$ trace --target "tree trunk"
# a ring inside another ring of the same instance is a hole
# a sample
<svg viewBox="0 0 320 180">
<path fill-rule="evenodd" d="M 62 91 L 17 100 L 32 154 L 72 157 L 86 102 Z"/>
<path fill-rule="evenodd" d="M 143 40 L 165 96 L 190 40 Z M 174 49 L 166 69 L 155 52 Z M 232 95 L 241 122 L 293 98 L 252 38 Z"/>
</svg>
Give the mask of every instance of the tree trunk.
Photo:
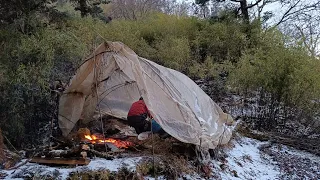
<svg viewBox="0 0 320 180">
<path fill-rule="evenodd" d="M 80 0 L 79 3 L 80 7 L 81 17 L 85 17 L 87 14 L 87 7 L 86 0 Z"/>
<path fill-rule="evenodd" d="M 247 3 L 247 0 L 242 0 L 240 3 L 241 13 L 242 11 L 243 18 L 246 24 L 249 24 L 249 15 Z"/>
</svg>

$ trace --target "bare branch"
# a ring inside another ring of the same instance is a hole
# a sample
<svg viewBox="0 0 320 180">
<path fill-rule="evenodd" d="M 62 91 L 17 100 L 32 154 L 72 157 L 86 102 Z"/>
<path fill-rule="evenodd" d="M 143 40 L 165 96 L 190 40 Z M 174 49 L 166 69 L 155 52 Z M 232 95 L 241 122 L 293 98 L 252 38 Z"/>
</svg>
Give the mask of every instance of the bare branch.
<svg viewBox="0 0 320 180">
<path fill-rule="evenodd" d="M 260 19 L 262 11 L 263 11 L 263 9 L 267 4 L 276 2 L 278 0 L 263 0 L 262 5 L 258 5 L 260 4 L 256 5 L 258 6 L 258 15 L 259 19 Z"/>
<path fill-rule="evenodd" d="M 284 22 L 285 18 L 288 17 L 291 13 L 292 15 L 291 10 L 293 9 L 299 4 L 301 0 L 298 0 L 297 2 L 286 11 L 280 20 L 275 26 L 277 26 L 283 22 Z"/>
<path fill-rule="evenodd" d="M 297 0 L 292 6 L 291 5 L 288 9 L 283 15 L 276 25 L 274 26 L 277 26 L 286 21 L 290 19 L 290 16 L 295 15 L 295 16 L 299 16 L 305 14 L 305 15 L 310 12 L 318 9 L 320 5 L 320 2 L 318 2 L 311 4 L 302 6 L 301 4 L 301 0 Z M 298 8 L 299 6 L 300 4 L 300 8 Z M 296 9 L 297 8 L 299 9 Z M 294 10 L 295 9 L 297 10 Z"/>
<path fill-rule="evenodd" d="M 302 36 L 302 40 L 304 44 L 307 48 L 309 51 L 310 53 L 311 51 L 311 49 L 306 40 L 307 39 L 306 36 L 301 27 L 296 24 L 295 25 L 295 26 L 298 30 L 299 31 L 301 36 Z"/>
<path fill-rule="evenodd" d="M 246 8 L 248 9 L 253 7 L 259 4 L 262 0 L 257 0 L 255 3 L 251 4 L 249 4 Z"/>
<path fill-rule="evenodd" d="M 295 28 L 298 30 L 299 34 L 300 37 L 304 45 L 307 49 L 312 57 L 316 57 L 317 54 L 318 42 L 320 38 L 320 32 L 315 32 L 314 28 L 315 30 L 319 24 L 313 24 L 313 22 L 309 22 L 311 23 L 306 26 L 308 27 L 304 27 L 300 25 L 296 24 L 295 23 Z"/>
</svg>

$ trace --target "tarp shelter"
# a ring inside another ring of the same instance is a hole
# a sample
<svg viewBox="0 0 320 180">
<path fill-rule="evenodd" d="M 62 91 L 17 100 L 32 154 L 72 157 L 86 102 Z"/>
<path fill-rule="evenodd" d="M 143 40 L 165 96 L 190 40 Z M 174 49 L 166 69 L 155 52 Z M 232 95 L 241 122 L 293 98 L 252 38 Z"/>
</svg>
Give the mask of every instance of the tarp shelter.
<svg viewBox="0 0 320 180">
<path fill-rule="evenodd" d="M 126 119 L 127 114 L 132 103 L 136 101 L 142 96 L 151 114 L 154 118 L 168 134 L 183 142 L 190 143 L 206 148 L 210 148 L 214 149 L 218 143 L 225 144 L 230 140 L 233 126 L 226 126 L 227 121 L 233 121 L 230 115 L 226 114 L 222 110 L 198 85 L 185 75 L 175 70 L 164 67 L 153 62 L 138 56 L 135 52 L 125 45 L 119 42 L 106 42 L 101 44 L 89 58 L 80 66 L 75 75 L 70 81 L 69 85 L 61 97 L 59 105 L 59 125 L 65 137 L 69 134 L 79 119 L 85 123 L 89 122 L 99 110 L 102 115 L 111 115 L 119 118 Z"/>
</svg>

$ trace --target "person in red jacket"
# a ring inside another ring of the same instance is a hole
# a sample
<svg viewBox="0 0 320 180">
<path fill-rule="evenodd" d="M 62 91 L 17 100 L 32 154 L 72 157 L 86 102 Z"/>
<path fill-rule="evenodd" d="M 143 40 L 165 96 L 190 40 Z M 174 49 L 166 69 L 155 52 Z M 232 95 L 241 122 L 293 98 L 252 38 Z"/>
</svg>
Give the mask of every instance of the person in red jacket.
<svg viewBox="0 0 320 180">
<path fill-rule="evenodd" d="M 150 131 L 151 129 L 151 122 L 147 120 L 146 120 L 148 116 L 151 120 L 152 118 L 152 117 L 142 97 L 139 100 L 139 101 L 133 103 L 129 111 L 127 116 L 128 124 L 133 127 L 134 127 L 138 135 L 139 134 L 143 132 Z"/>
</svg>

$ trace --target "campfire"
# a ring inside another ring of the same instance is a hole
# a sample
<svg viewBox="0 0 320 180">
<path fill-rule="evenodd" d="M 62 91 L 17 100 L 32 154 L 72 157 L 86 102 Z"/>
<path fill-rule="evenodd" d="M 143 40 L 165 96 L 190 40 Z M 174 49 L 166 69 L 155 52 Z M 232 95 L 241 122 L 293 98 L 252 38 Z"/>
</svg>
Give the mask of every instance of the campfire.
<svg viewBox="0 0 320 180">
<path fill-rule="evenodd" d="M 135 151 L 137 150 L 136 146 L 138 145 L 133 142 L 127 140 L 129 139 L 133 140 L 130 136 L 120 133 L 119 129 L 123 130 L 124 129 L 131 130 L 127 125 L 115 119 L 106 121 L 106 125 L 104 133 L 93 131 L 93 133 L 90 131 L 100 124 L 93 124 L 85 128 L 80 128 L 76 131 L 72 132 L 67 138 L 62 140 L 52 137 L 51 136 L 52 146 L 50 143 L 50 147 L 46 147 L 42 149 L 34 150 L 31 149 L 27 156 L 32 158 L 30 162 L 50 165 L 54 164 L 61 165 L 86 165 L 90 162 L 90 158 L 95 157 L 104 158 L 110 160 L 114 159 L 121 153 L 125 151 Z"/>
<path fill-rule="evenodd" d="M 103 136 L 99 135 L 86 135 L 84 136 L 86 140 L 93 144 L 99 144 L 110 143 L 114 145 L 118 148 L 129 148 L 129 147 L 134 145 L 134 143 L 128 141 L 118 140 L 120 139 L 108 138 L 103 138 Z"/>
</svg>

